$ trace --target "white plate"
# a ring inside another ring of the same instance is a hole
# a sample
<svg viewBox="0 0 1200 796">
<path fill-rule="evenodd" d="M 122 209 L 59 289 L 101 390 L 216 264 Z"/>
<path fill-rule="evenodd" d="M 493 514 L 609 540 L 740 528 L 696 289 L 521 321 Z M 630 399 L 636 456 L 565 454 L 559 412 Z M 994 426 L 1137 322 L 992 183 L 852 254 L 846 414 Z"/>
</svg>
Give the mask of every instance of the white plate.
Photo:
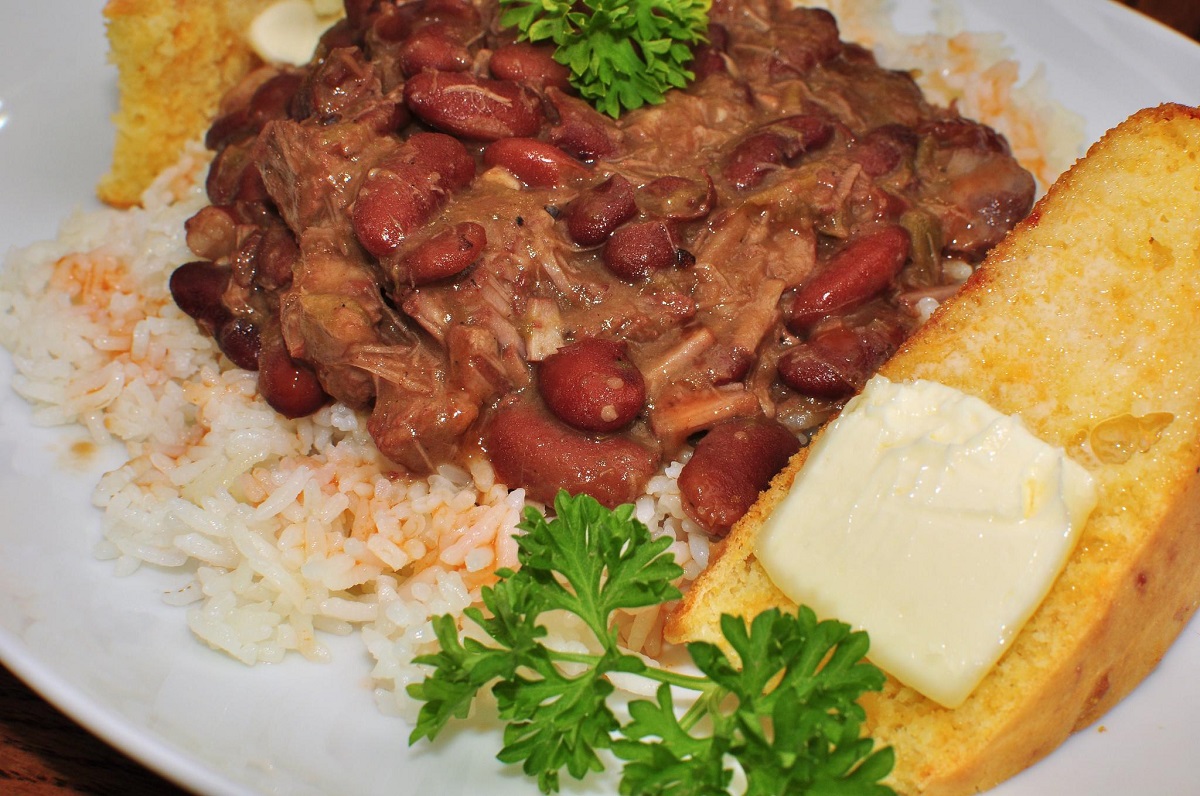
<svg viewBox="0 0 1200 796">
<path fill-rule="evenodd" d="M 99 534 L 99 516 L 88 499 L 100 465 L 83 469 L 66 455 L 70 433 L 30 429 L 26 406 L 4 389 L 0 408 L 0 659 L 43 695 L 110 743 L 200 793 L 363 794 L 506 793 L 535 794 L 535 786 L 493 760 L 495 738 L 460 732 L 444 743 L 408 750 L 406 725 L 378 714 L 372 703 L 366 655 L 352 639 L 333 643 L 337 662 L 326 666 L 297 661 L 246 668 L 194 641 L 185 626 L 182 610 L 161 603 L 159 592 L 177 586 L 177 577 L 145 570 L 121 580 L 89 553 Z M 108 116 L 115 104 L 114 71 L 106 63 L 99 0 L 44 0 L 0 5 L 0 186 L 3 190 L 0 249 L 48 238 L 73 206 L 94 206 L 93 187 L 107 165 L 112 137 Z M 1053 94 L 1086 120 L 1090 140 L 1138 109 L 1170 100 L 1200 105 L 1200 46 L 1105 0 L 963 0 L 969 28 L 1006 31 L 1026 70 L 1043 63 Z M 1000 796 L 1064 793 L 1113 794 L 1177 794 L 1197 791 L 1200 769 L 1194 738 L 1200 727 L 1200 621 L 1191 624 L 1155 673 L 1099 726 L 1083 731 L 1045 761 L 995 791 Z M 929 0 L 901 0 L 899 23 L 910 31 L 929 25 Z M 9 361 L 2 357 L 0 381 L 9 379 Z M 577 792 L 604 792 L 609 785 L 600 783 Z"/>
</svg>

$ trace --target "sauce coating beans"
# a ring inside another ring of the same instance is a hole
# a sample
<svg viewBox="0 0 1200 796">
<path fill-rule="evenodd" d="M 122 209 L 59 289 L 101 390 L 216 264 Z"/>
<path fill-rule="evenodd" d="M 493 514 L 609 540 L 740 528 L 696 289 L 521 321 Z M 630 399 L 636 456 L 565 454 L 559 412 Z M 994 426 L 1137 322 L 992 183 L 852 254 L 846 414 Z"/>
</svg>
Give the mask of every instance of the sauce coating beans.
<svg viewBox="0 0 1200 796">
<path fill-rule="evenodd" d="M 538 389 L 548 408 L 562 421 L 583 431 L 608 432 L 619 430 L 633 421 L 644 408 L 646 391 L 643 376 L 628 358 L 625 344 L 609 340 L 585 339 L 565 346 L 545 359 L 538 368 Z"/>
<path fill-rule="evenodd" d="M 714 535 L 725 536 L 732 526 L 749 508 L 775 475 L 800 448 L 800 442 L 794 433 L 778 422 L 759 417 L 727 420 L 713 427 L 698 443 L 693 454 L 681 472 L 678 481 L 683 506 L 688 515 L 702 527 Z"/>
<path fill-rule="evenodd" d="M 360 243 L 374 256 L 383 257 L 395 251 L 407 236 L 421 227 L 446 201 L 450 192 L 465 186 L 474 176 L 475 168 L 474 161 L 460 142 L 449 136 L 428 133 L 414 135 L 398 151 L 367 173 L 358 191 L 352 210 L 353 228 Z"/>
<path fill-rule="evenodd" d="M 435 128 L 471 140 L 490 141 L 508 137 L 527 137 L 536 135 L 544 119 L 544 113 L 536 96 L 526 87 L 514 81 L 479 78 L 456 72 L 425 71 L 415 75 L 405 84 L 404 95 L 407 106 L 418 118 Z"/>
<path fill-rule="evenodd" d="M 483 163 L 489 167 L 504 167 L 529 188 L 545 188 L 563 185 L 573 179 L 585 178 L 590 174 L 590 170 L 556 146 L 536 139 L 526 138 L 505 138 L 489 144 L 483 149 Z"/>
<path fill-rule="evenodd" d="M 632 185 L 627 178 L 619 174 L 614 174 L 603 182 L 579 195 L 566 209 L 566 224 L 570 239 L 582 246 L 591 246 L 603 243 L 617 227 L 634 216 L 638 210 Z"/>
<path fill-rule="evenodd" d="M 717 200 L 715 187 L 710 176 L 705 171 L 698 180 L 672 174 L 655 179 L 642 187 L 637 194 L 637 204 L 647 215 L 682 222 L 695 221 L 706 217 L 715 205 Z"/>
<path fill-rule="evenodd" d="M 248 370 L 257 370 L 259 366 L 259 357 L 261 350 L 261 340 L 258 330 L 250 319 L 235 317 L 222 324 L 217 335 L 217 341 L 221 350 L 236 366 Z"/>
<path fill-rule="evenodd" d="M 404 258 L 397 275 L 397 281 L 406 281 L 412 285 L 420 285 L 458 275 L 474 263 L 486 244 L 486 230 L 475 222 L 461 222 L 453 227 L 439 231 L 417 245 L 415 249 Z"/>
<path fill-rule="evenodd" d="M 223 303 L 222 298 L 232 276 L 229 266 L 219 266 L 209 261 L 192 261 L 176 268 L 169 279 L 169 290 L 175 303 L 181 310 L 194 319 L 211 334 L 223 324 L 232 314 Z"/>
<path fill-rule="evenodd" d="M 607 268 L 622 279 L 633 282 L 646 279 L 655 271 L 686 262 L 691 256 L 676 246 L 675 238 L 669 225 L 659 219 L 621 226 L 612 233 L 605 245 L 602 258 Z"/>
<path fill-rule="evenodd" d="M 903 332 L 899 327 L 880 323 L 873 323 L 868 327 L 853 329 L 837 326 L 814 335 L 808 342 L 801 343 L 789 349 L 780 357 L 778 368 L 781 379 L 791 388 L 806 395 L 835 400 L 844 399 L 860 390 L 875 371 L 895 350 L 903 339 Z"/>
<path fill-rule="evenodd" d="M 551 86 L 568 91 L 570 72 L 568 68 L 553 59 L 553 48 L 520 42 L 499 47 L 494 51 L 489 62 L 489 70 L 495 78 L 519 82 L 545 89 Z"/>
<path fill-rule="evenodd" d="M 853 240 L 829 259 L 825 267 L 795 293 L 789 311 L 788 324 L 794 330 L 801 330 L 834 312 L 847 310 L 863 303 L 879 294 L 894 280 L 907 260 L 911 246 L 910 234 L 902 227 L 887 227 Z"/>
<path fill-rule="evenodd" d="M 516 41 L 496 0 L 346 0 L 346 16 L 323 36 L 308 66 L 259 68 L 226 95 L 206 140 L 214 155 L 205 182 L 210 203 L 186 223 L 187 242 L 197 260 L 177 268 L 169 286 L 176 301 L 239 367 L 258 368 L 259 391 L 280 413 L 298 417 L 334 400 L 366 416 L 366 429 L 390 468 L 415 475 L 487 457 L 501 482 L 548 503 L 560 487 L 591 494 L 608 505 L 637 499 L 663 462 L 680 461 L 698 443 L 679 480 L 687 512 L 713 534 L 724 534 L 805 436 L 837 410 L 922 321 L 915 307 L 944 298 L 1032 204 L 1034 185 L 997 132 L 927 102 L 908 73 L 880 68 L 866 49 L 842 43 L 833 15 L 780 0 L 712 3 L 707 41 L 694 50 L 695 84 L 615 119 L 600 112 L 572 85 L 549 45 Z"/>
<path fill-rule="evenodd" d="M 297 418 L 310 415 L 325 404 L 329 398 L 322 388 L 314 370 L 305 363 L 294 360 L 287 351 L 280 338 L 260 347 L 258 360 L 259 388 L 265 400 L 278 412 L 288 418 Z"/>
<path fill-rule="evenodd" d="M 590 435 L 573 429 L 549 416 L 543 409 L 520 400 L 502 403 L 485 429 L 484 444 L 499 479 L 505 483 L 524 485 L 530 498 L 550 504 L 560 487 L 574 493 L 586 492 L 608 507 L 633 501 L 641 492 L 645 483 L 658 467 L 659 459 L 653 451 L 626 437 L 611 435 Z"/>
</svg>

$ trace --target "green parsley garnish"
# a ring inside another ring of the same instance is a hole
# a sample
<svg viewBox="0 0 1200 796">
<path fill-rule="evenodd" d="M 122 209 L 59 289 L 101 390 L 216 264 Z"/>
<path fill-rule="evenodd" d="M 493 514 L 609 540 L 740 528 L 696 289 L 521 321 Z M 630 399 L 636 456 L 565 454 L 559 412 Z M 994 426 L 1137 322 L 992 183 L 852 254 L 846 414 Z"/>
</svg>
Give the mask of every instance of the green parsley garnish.
<svg viewBox="0 0 1200 796">
<path fill-rule="evenodd" d="M 612 0 L 500 0 L 502 26 L 517 28 L 520 39 L 535 42 L 551 41 L 556 45 L 555 60 L 571 69 L 571 83 L 600 110 L 615 118 L 623 110 L 661 102 L 668 89 L 684 87 L 695 75 L 685 67 L 693 57 L 692 47 L 706 40 L 710 0 L 635 0 L 629 3 Z"/>
<path fill-rule="evenodd" d="M 577 780 L 604 767 L 598 751 L 607 750 L 624 762 L 620 794 L 722 794 L 731 785 L 734 760 L 746 775 L 746 794 L 891 794 L 880 782 L 893 768 L 892 749 L 876 749 L 861 731 L 865 713 L 857 701 L 864 692 L 882 689 L 885 677 L 879 669 L 862 659 L 870 645 L 866 634 L 834 621 L 820 621 L 805 607 L 793 616 L 772 609 L 751 622 L 723 616 L 721 631 L 745 666 L 737 668 L 717 645 L 696 642 L 687 646 L 701 677 L 658 668 L 620 649 L 611 616 L 616 609 L 648 606 L 681 596 L 673 581 L 683 573 L 667 549 L 670 539 L 655 539 L 627 505 L 610 512 L 590 497 L 559 494 L 555 502 L 555 520 L 528 509 L 518 535 L 520 570 L 501 570 L 499 583 L 482 591 L 487 612 L 468 608 L 467 615 L 496 645 L 460 636 L 453 616 L 439 616 L 433 622 L 442 650 L 416 659 L 434 670 L 424 681 L 408 686 L 409 694 L 424 703 L 409 742 L 435 738 L 452 718 L 465 718 L 478 691 L 491 683 L 505 731 L 499 761 L 520 764 L 546 794 L 557 791 L 562 768 Z M 557 652 L 542 643 L 548 632 L 537 618 L 556 609 L 576 615 L 594 634 L 602 653 Z M 615 689 L 607 674 L 617 672 L 638 675 L 659 683 L 655 700 L 635 700 L 628 704 L 629 721 L 622 723 L 608 703 Z M 689 709 L 677 713 L 672 688 L 698 692 Z"/>
</svg>

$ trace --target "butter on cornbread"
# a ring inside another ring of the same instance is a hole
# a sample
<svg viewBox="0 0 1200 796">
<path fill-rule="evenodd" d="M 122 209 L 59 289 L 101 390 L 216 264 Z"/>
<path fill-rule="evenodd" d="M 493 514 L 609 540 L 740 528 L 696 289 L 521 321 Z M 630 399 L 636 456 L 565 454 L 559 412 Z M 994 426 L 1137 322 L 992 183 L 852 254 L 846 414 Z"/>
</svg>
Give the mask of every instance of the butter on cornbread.
<svg viewBox="0 0 1200 796">
<path fill-rule="evenodd" d="M 967 794 L 991 788 L 1050 753 L 1073 732 L 1093 724 L 1152 671 L 1200 604 L 1200 218 L 1200 111 L 1180 105 L 1166 105 L 1141 111 L 1105 135 L 1045 196 L 967 283 L 880 371 L 891 380 L 926 379 L 946 384 L 1019 418 L 1043 441 L 1065 448 L 1097 481 L 1098 501 L 1064 570 L 1011 647 L 960 708 L 946 709 L 895 681 L 864 700 L 871 735 L 897 752 L 891 785 L 907 794 Z M 769 607 L 795 608 L 774 586 L 753 554 L 757 530 L 787 492 L 807 453 L 801 451 L 731 533 L 667 625 L 670 640 L 718 640 L 717 622 L 723 612 L 751 617 Z"/>
</svg>

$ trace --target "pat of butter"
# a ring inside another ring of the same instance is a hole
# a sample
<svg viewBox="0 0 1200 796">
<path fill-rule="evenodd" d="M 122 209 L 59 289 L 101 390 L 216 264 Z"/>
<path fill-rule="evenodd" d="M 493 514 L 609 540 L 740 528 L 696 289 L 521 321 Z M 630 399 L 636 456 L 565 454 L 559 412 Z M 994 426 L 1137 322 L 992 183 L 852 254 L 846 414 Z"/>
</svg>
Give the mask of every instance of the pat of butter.
<svg viewBox="0 0 1200 796">
<path fill-rule="evenodd" d="M 304 65 L 311 59 L 320 38 L 340 14 L 340 6 L 325 0 L 279 0 L 266 8 L 253 19 L 249 27 L 248 38 L 252 47 L 264 61 L 276 64 Z"/>
<path fill-rule="evenodd" d="M 779 589 L 795 602 L 810 606 L 819 616 L 839 619 L 870 634 L 870 659 L 894 677 L 944 706 L 957 707 L 974 690 L 1045 596 L 1064 565 L 1097 499 L 1091 475 L 1063 452 L 1034 437 L 1017 418 L 1001 414 L 981 400 L 932 381 L 895 383 L 877 375 L 815 442 L 790 491 L 761 530 L 756 557 Z"/>
</svg>

